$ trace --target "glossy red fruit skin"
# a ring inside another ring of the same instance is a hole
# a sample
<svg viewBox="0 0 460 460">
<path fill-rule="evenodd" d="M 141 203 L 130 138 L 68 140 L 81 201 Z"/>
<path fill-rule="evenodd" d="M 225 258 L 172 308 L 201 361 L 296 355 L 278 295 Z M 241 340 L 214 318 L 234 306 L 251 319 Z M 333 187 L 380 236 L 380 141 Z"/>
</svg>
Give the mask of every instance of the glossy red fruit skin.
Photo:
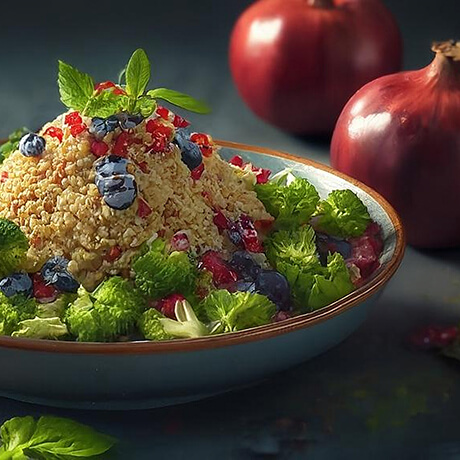
<svg viewBox="0 0 460 460">
<path fill-rule="evenodd" d="M 370 83 L 357 92 L 344 109 L 338 121 L 333 135 L 331 147 L 331 163 L 333 167 L 363 182 L 378 191 L 392 204 L 401 216 L 407 232 L 407 240 L 412 246 L 430 248 L 460 246 L 460 206 L 454 204 L 460 195 L 460 62 L 452 61 L 438 53 L 432 64 L 422 70 L 406 72 L 383 77 Z"/>
<path fill-rule="evenodd" d="M 299 134 L 330 134 L 342 108 L 353 93 L 366 83 L 380 76 L 400 70 L 402 62 L 402 43 L 398 27 L 393 17 L 380 0 L 260 0 L 251 5 L 240 17 L 233 30 L 230 43 L 230 66 L 235 83 L 241 96 L 255 114 L 264 120 L 284 130 Z"/>
</svg>

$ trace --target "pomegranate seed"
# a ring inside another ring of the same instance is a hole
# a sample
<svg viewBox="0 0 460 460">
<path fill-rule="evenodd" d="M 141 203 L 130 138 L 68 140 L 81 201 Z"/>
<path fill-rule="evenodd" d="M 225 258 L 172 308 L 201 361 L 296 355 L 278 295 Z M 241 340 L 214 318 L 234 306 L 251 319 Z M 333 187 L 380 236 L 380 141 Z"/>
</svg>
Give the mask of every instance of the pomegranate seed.
<svg viewBox="0 0 460 460">
<path fill-rule="evenodd" d="M 91 144 L 91 151 L 96 157 L 100 157 L 106 155 L 109 149 L 109 147 L 105 142 L 101 141 L 93 141 Z"/>
<path fill-rule="evenodd" d="M 36 299 L 42 303 L 46 303 L 54 301 L 57 297 L 58 293 L 57 289 L 50 285 L 46 284 L 41 274 L 36 272 L 32 277 L 33 287 L 33 294 Z"/>
<path fill-rule="evenodd" d="M 204 165 L 202 162 L 198 167 L 194 168 L 191 172 L 191 175 L 192 179 L 197 180 L 199 180 L 201 177 L 204 171 Z"/>
<path fill-rule="evenodd" d="M 190 135 L 190 140 L 195 143 L 199 146 L 203 156 L 208 157 L 212 156 L 213 152 L 213 148 L 211 144 L 211 140 L 209 136 L 207 134 L 201 133 L 192 133 L 191 137 Z"/>
<path fill-rule="evenodd" d="M 83 124 L 82 123 L 82 118 L 79 113 L 78 111 L 75 111 L 70 113 L 65 116 L 65 123 L 70 126 Z"/>
<path fill-rule="evenodd" d="M 116 245 L 117 246 L 113 246 L 108 253 L 103 259 L 109 262 L 112 262 L 116 260 L 120 257 L 122 253 L 122 249 L 120 246 Z"/>
<path fill-rule="evenodd" d="M 184 128 L 189 126 L 191 124 L 187 120 L 182 117 L 178 115 L 174 115 L 173 124 L 176 128 Z"/>
<path fill-rule="evenodd" d="M 160 117 L 166 120 L 168 120 L 170 111 L 167 108 L 159 106 L 156 110 L 156 114 Z"/>
<path fill-rule="evenodd" d="M 139 168 L 142 172 L 146 174 L 150 172 L 149 168 L 148 163 L 144 161 L 145 162 L 138 163 Z"/>
<path fill-rule="evenodd" d="M 155 153 L 161 153 L 166 151 L 167 149 L 168 143 L 167 139 L 164 136 L 154 137 L 152 144 L 147 148 L 151 151 Z"/>
<path fill-rule="evenodd" d="M 95 90 L 98 91 L 102 91 L 108 89 L 114 88 L 118 87 L 113 82 L 109 81 L 103 81 L 105 82 L 101 82 L 95 85 Z"/>
<path fill-rule="evenodd" d="M 380 265 L 379 258 L 379 254 L 376 253 L 375 248 L 376 244 L 371 241 L 373 238 L 364 235 L 356 238 L 351 238 L 349 241 L 352 247 L 352 252 L 351 256 L 348 260 L 348 262 L 353 264 L 359 268 L 362 278 L 368 278 L 374 271 L 378 269 Z"/>
<path fill-rule="evenodd" d="M 176 319 L 175 311 L 175 307 L 177 302 L 181 302 L 185 300 L 185 297 L 180 294 L 172 294 L 158 301 L 156 308 L 158 310 L 165 316 L 172 319 Z"/>
<path fill-rule="evenodd" d="M 229 163 L 235 166 L 242 167 L 243 167 L 244 163 L 243 159 L 241 156 L 237 155 L 233 157 L 229 160 Z"/>
<path fill-rule="evenodd" d="M 113 149 L 113 154 L 118 156 L 125 157 L 127 156 L 127 151 L 128 147 L 130 144 L 130 134 L 124 131 L 119 134 L 119 135 L 116 140 Z"/>
<path fill-rule="evenodd" d="M 184 231 L 180 231 L 175 233 L 171 239 L 171 244 L 172 248 L 176 251 L 187 251 L 190 247 L 190 243 L 189 239 L 187 235 Z"/>
<path fill-rule="evenodd" d="M 5 183 L 8 178 L 9 177 L 8 172 L 4 171 L 2 171 L 0 178 L 0 182 L 3 183 Z"/>
<path fill-rule="evenodd" d="M 244 245 L 246 250 L 250 252 L 259 253 L 263 252 L 263 247 L 253 223 L 250 217 L 244 214 L 242 214 L 237 222 L 237 227 L 242 239 Z"/>
<path fill-rule="evenodd" d="M 49 127 L 44 133 L 44 135 L 48 135 L 48 136 L 57 138 L 60 141 L 58 142 L 62 142 L 63 138 L 63 133 L 62 129 L 54 127 Z"/>
<path fill-rule="evenodd" d="M 145 200 L 139 197 L 138 200 L 138 206 L 137 215 L 142 218 L 145 218 L 152 214 L 152 210 L 148 204 Z"/>
<path fill-rule="evenodd" d="M 84 124 L 76 124 L 71 126 L 70 131 L 73 137 L 76 137 L 87 129 L 87 126 Z"/>
<path fill-rule="evenodd" d="M 443 348 L 451 344 L 458 336 L 459 332 L 457 327 L 428 326 L 413 333 L 409 338 L 409 344 L 418 349 L 429 350 Z"/>
<path fill-rule="evenodd" d="M 222 231 L 229 228 L 229 223 L 230 225 L 229 219 L 223 214 L 221 210 L 214 210 L 215 214 L 213 218 L 214 223 L 220 231 Z"/>
<path fill-rule="evenodd" d="M 254 173 L 255 173 L 257 182 L 259 184 L 263 184 L 267 183 L 270 175 L 271 175 L 271 171 L 267 169 L 259 168 L 252 166 L 251 168 Z"/>
<path fill-rule="evenodd" d="M 208 270 L 212 275 L 213 279 L 213 283 L 218 287 L 223 287 L 228 286 L 234 283 L 238 280 L 238 275 L 220 255 L 220 254 L 215 251 L 209 250 L 202 256 L 199 267 Z"/>
<path fill-rule="evenodd" d="M 280 310 L 275 314 L 273 318 L 273 322 L 278 322 L 286 320 L 291 318 L 292 317 L 291 313 L 286 311 Z"/>
</svg>

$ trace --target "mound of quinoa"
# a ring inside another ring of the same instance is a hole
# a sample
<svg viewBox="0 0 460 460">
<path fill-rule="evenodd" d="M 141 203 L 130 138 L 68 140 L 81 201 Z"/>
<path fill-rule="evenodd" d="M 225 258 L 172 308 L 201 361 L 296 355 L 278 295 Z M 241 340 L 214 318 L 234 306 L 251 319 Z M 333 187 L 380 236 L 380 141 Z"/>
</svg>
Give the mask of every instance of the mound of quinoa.
<svg viewBox="0 0 460 460">
<path fill-rule="evenodd" d="M 46 149 L 40 157 L 26 157 L 16 150 L 0 166 L 0 217 L 11 220 L 18 224 L 29 239 L 30 247 L 23 269 L 29 272 L 38 271 L 49 258 L 58 255 L 69 259 L 69 270 L 86 288 L 93 288 L 108 275 L 121 274 L 128 277 L 132 259 L 142 244 L 157 234 L 167 239 L 179 231 L 185 231 L 194 250 L 200 255 L 210 248 L 226 252 L 230 243 L 219 232 L 213 220 L 217 208 L 227 217 L 235 220 L 243 213 L 255 220 L 273 220 L 255 194 L 234 168 L 221 159 L 214 145 L 211 156 L 203 158 L 204 170 L 199 179 L 193 179 L 190 171 L 182 161 L 180 149 L 173 143 L 174 127 L 168 120 L 157 120 L 172 129 L 172 136 L 163 152 L 148 151 L 144 146 L 152 143 L 152 136 L 146 129 L 146 119 L 129 133 L 131 141 L 126 151 L 130 161 L 129 172 L 134 175 L 138 188 L 138 195 L 134 203 L 126 210 L 115 210 L 106 205 L 95 184 L 94 162 L 98 159 L 90 150 L 94 139 L 87 129 L 76 135 L 72 134 L 63 114 L 44 126 L 40 133 L 46 140 Z M 104 136 L 103 140 L 111 149 L 121 129 Z M 50 127 L 62 129 L 62 140 L 44 133 Z M 139 210 L 139 205 L 152 209 L 146 217 Z M 83 123 L 90 127 L 91 119 L 83 117 Z M 118 257 L 112 257 L 115 249 Z"/>
</svg>

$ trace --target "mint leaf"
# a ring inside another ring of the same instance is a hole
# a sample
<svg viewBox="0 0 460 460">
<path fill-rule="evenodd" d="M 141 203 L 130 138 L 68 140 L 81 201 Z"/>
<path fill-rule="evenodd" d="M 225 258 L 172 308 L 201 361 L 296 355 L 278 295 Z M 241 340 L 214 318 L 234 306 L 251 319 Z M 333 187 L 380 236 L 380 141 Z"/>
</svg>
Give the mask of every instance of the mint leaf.
<svg viewBox="0 0 460 460">
<path fill-rule="evenodd" d="M 138 48 L 131 57 L 127 65 L 125 79 L 126 77 L 126 91 L 129 96 L 136 99 L 144 94 L 151 75 L 150 63 L 144 50 Z"/>
<path fill-rule="evenodd" d="M 140 113 L 144 118 L 148 118 L 156 109 L 157 105 L 156 101 L 148 96 L 141 96 L 136 102 L 134 113 Z"/>
<path fill-rule="evenodd" d="M 194 98 L 186 94 L 177 91 L 164 88 L 156 88 L 156 89 L 148 91 L 148 96 L 157 99 L 162 99 L 174 105 L 192 112 L 203 114 L 209 113 L 211 110 L 209 106 L 205 103 Z"/>
<path fill-rule="evenodd" d="M 0 146 L 0 164 L 13 152 L 18 149 L 20 139 L 27 133 L 32 132 L 28 128 L 24 127 L 16 130 L 8 136 L 8 141 L 4 143 L 4 144 Z"/>
<path fill-rule="evenodd" d="M 107 452 L 116 442 L 114 438 L 98 432 L 87 426 L 68 419 L 51 416 L 40 417 L 37 423 L 31 416 L 14 418 L 4 423 L 0 430 L 0 434 L 3 445 L 0 451 L 0 459 L 19 460 L 38 456 L 44 459 L 67 460 L 93 457 Z"/>
<path fill-rule="evenodd" d="M 64 61 L 59 61 L 59 66 L 58 83 L 61 100 L 65 106 L 71 109 L 82 111 L 92 96 L 94 91 L 94 82 L 91 76 L 78 70 L 70 65 L 63 62 Z"/>
<path fill-rule="evenodd" d="M 106 118 L 122 110 L 122 108 L 128 104 L 126 96 L 114 94 L 112 91 L 102 91 L 90 98 L 85 107 L 82 114 L 89 117 L 97 117 Z"/>
</svg>

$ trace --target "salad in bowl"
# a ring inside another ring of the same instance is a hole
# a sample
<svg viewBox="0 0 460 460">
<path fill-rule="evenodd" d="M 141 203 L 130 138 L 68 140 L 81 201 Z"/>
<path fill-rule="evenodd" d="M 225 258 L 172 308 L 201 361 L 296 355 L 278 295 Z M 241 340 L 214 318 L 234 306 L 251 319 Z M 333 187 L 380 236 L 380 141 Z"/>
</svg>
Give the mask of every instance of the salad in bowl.
<svg viewBox="0 0 460 460">
<path fill-rule="evenodd" d="M 207 105 L 184 94 L 163 88 L 147 90 L 151 68 L 145 52 L 136 50 L 129 62 L 118 85 L 109 81 L 96 84 L 90 76 L 60 61 L 58 87 L 67 110 L 36 133 L 25 130 L 14 133 L 1 149 L 0 184 L 0 335 L 27 338 L 85 342 L 160 341 L 230 333 L 281 321 L 326 307 L 364 284 L 379 267 L 383 245 L 382 230 L 358 196 L 349 189 L 333 190 L 323 199 L 311 182 L 289 169 L 275 173 L 247 162 L 237 155 L 226 161 L 219 156 L 219 148 L 209 134 L 194 132 L 187 120 L 159 104 L 161 100 L 201 114 L 208 111 Z"/>
</svg>

